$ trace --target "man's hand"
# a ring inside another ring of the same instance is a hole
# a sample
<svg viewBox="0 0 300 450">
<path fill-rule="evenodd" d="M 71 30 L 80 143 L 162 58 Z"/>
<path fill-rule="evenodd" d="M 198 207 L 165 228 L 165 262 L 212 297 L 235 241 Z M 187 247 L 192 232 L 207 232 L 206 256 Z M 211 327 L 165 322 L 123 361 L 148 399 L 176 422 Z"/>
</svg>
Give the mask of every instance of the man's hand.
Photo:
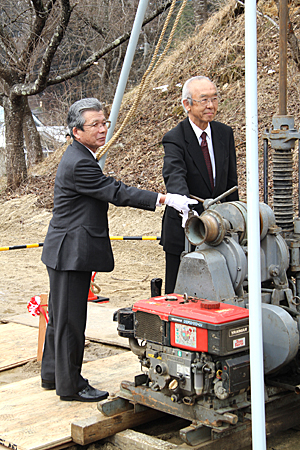
<svg viewBox="0 0 300 450">
<path fill-rule="evenodd" d="M 189 212 L 185 212 L 179 215 L 182 217 L 182 226 L 184 229 L 187 220 L 189 216 Z M 193 212 L 192 210 L 193 216 L 198 216 L 200 215 L 196 212 L 198 211 L 193 210 Z"/>
<path fill-rule="evenodd" d="M 178 211 L 182 217 L 182 226 L 183 228 L 188 217 L 189 207 L 189 205 L 198 204 L 198 201 L 194 199 L 191 199 L 184 195 L 184 196 L 177 194 L 172 194 L 168 193 L 165 198 L 164 203 L 165 204 L 171 207 L 172 207 Z"/>
</svg>

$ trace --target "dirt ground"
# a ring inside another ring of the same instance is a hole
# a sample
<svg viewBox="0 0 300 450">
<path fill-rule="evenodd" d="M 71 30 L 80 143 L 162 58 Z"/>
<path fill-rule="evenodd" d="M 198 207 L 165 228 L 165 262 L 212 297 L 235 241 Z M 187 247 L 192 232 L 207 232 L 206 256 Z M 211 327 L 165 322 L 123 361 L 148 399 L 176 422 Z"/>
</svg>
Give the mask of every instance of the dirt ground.
<svg viewBox="0 0 300 450">
<path fill-rule="evenodd" d="M 160 277 L 164 280 L 164 253 L 158 241 L 128 241 L 112 241 L 112 245 L 115 259 L 115 269 L 109 273 L 97 273 L 94 281 L 101 290 L 97 295 L 109 298 L 109 305 L 117 309 L 124 306 L 130 306 L 137 300 L 150 297 L 150 282 L 152 278 Z M 41 259 L 42 247 L 17 250 L 0 251 L 0 322 L 9 320 L 10 316 L 28 313 L 27 305 L 32 296 L 48 293 L 49 287 L 47 270 Z M 9 247 L 28 244 L 43 243 L 52 214 L 50 210 L 36 207 L 37 196 L 30 194 L 0 204 L 0 247 Z M 117 208 L 111 205 L 109 211 L 110 236 L 160 236 L 161 220 L 163 212 L 163 207 L 157 208 L 155 212 L 144 211 L 132 208 Z M 96 358 L 109 356 L 123 350 L 90 342 L 85 351 L 85 360 L 90 361 Z M 25 368 L 24 376 L 28 376 L 39 373 L 40 368 L 38 364 L 31 364 Z M 11 373 L 12 378 L 18 377 L 18 369 Z M 6 382 L 6 375 L 3 381 L 3 373 L 0 378 L 0 382 Z"/>
<path fill-rule="evenodd" d="M 150 282 L 152 278 L 159 277 L 164 278 L 164 254 L 162 248 L 157 241 L 111 241 L 115 258 L 115 270 L 109 273 L 97 273 L 95 281 L 101 288 L 99 295 L 109 297 L 110 305 L 114 307 L 130 306 L 134 302 L 150 295 Z M 27 312 L 27 304 L 32 296 L 47 293 L 49 288 L 47 271 L 41 260 L 42 248 L 30 248 L 28 249 L 1 251 L 0 256 L 0 271 L 1 275 L 0 288 L 0 318 L 4 319 L 9 316 Z M 0 204 L 0 247 L 39 243 L 44 241 L 52 211 L 35 207 L 37 199 L 34 195 L 28 195 Z M 110 236 L 138 236 L 143 235 L 160 236 L 163 208 L 157 208 L 155 212 L 148 212 L 132 208 L 117 208 L 111 205 L 109 211 Z"/>
<path fill-rule="evenodd" d="M 139 114 L 118 142 L 119 147 L 112 148 L 106 166 L 108 173 L 130 185 L 156 190 L 164 189 L 161 173 L 163 150 L 160 142 L 163 134 L 177 124 L 183 117 L 178 84 L 190 76 L 198 75 L 200 63 L 204 74 L 214 79 L 221 91 L 221 98 L 217 120 L 231 125 L 234 130 L 238 157 L 239 191 L 242 200 L 246 197 L 245 119 L 244 52 L 244 17 L 240 14 L 235 17 L 232 13 L 235 2 L 231 0 L 228 4 L 226 15 L 222 13 L 210 22 L 192 40 L 186 39 L 170 59 L 165 62 L 155 76 L 154 85 L 159 86 L 168 84 L 168 94 L 150 90 L 148 96 L 140 105 Z M 150 280 L 155 277 L 164 278 L 164 254 L 157 241 L 112 241 L 115 259 L 115 270 L 106 274 L 97 274 L 95 281 L 102 288 L 99 295 L 108 296 L 111 307 L 129 306 L 137 300 L 150 296 Z M 43 242 L 52 213 L 46 207 L 51 205 L 54 177 L 57 165 L 54 154 L 53 164 L 34 169 L 36 181 L 31 180 L 30 195 L 18 197 L 0 204 L 0 247 Z M 27 304 L 31 297 L 48 291 L 48 279 L 46 269 L 41 260 L 41 247 L 22 250 L 0 251 L 0 323 L 13 315 L 27 313 Z M 258 107 L 260 132 L 270 125 L 272 116 L 278 111 L 278 32 L 266 17 L 258 16 Z M 116 208 L 111 205 L 109 213 L 110 235 L 160 235 L 163 207 L 152 213 L 129 208 Z M 288 109 L 295 117 L 295 127 L 299 127 L 299 71 L 290 57 L 288 68 Z M 289 430 L 268 439 L 267 450 L 300 450 L 300 431 Z M 26 377 L 37 376 L 40 372 L 40 365 L 34 361 L 18 368 L 0 373 L 0 384 L 14 382 Z M 91 342 L 85 349 L 85 361 L 108 356 L 121 350 Z M 260 7 L 265 7 L 264 14 L 273 17 L 274 1 L 259 1 Z M 88 450 L 115 448 L 111 445 L 94 443 Z M 299 29 L 299 4 L 293 15 L 297 34 Z M 298 189 L 296 182 L 299 167 L 295 167 L 294 176 L 295 181 L 294 198 L 297 205 Z M 133 97 L 130 92 L 122 115 L 126 115 Z M 37 208 L 37 202 L 46 208 Z M 260 175 L 262 193 L 262 168 Z"/>
<path fill-rule="evenodd" d="M 112 245 L 115 259 L 115 269 L 109 273 L 96 273 L 95 282 L 101 289 L 99 296 L 109 297 L 109 306 L 119 308 L 125 306 L 130 306 L 136 301 L 150 296 L 150 282 L 152 278 L 160 277 L 164 279 L 164 253 L 158 241 L 128 241 L 112 241 Z M 17 250 L 0 251 L 0 323 L 8 321 L 10 316 L 27 313 L 27 304 L 31 297 L 43 293 L 48 293 L 49 287 L 47 269 L 41 261 L 42 247 Z M 43 243 L 52 214 L 50 210 L 36 207 L 37 198 L 34 194 L 29 194 L 0 204 L 0 247 Z M 155 212 L 149 212 L 131 208 L 117 208 L 110 204 L 109 214 L 110 236 L 160 236 L 161 220 L 163 213 L 163 207 L 157 208 Z M 0 373 L 0 385 L 17 381 L 40 374 L 40 363 L 35 360 L 20 367 Z M 93 342 L 89 342 L 85 347 L 84 362 L 107 357 L 125 351 L 124 349 L 108 346 Z M 107 450 L 115 447 L 111 444 L 107 443 L 100 448 Z"/>
<path fill-rule="evenodd" d="M 110 305 L 117 308 L 131 305 L 136 301 L 150 296 L 150 282 L 152 278 L 159 277 L 164 278 L 164 253 L 158 241 L 112 241 L 115 260 L 115 268 L 113 272 L 105 274 L 97 274 L 95 281 L 101 288 L 101 295 L 109 297 Z M 27 313 L 27 304 L 31 297 L 48 291 L 48 279 L 46 270 L 40 259 L 42 248 L 30 248 L 32 249 L 0 251 L 0 322 L 9 320 L 9 316 Z M 0 204 L 0 247 L 39 243 L 43 242 L 51 215 L 51 210 L 36 208 L 37 197 L 33 195 L 27 195 Z M 153 213 L 130 208 L 118 208 L 111 206 L 109 212 L 110 236 L 132 236 L 147 235 L 156 236 L 160 235 L 163 208 L 159 208 Z M 289 430 L 267 440 L 267 449 L 280 450 L 299 450 L 300 431 L 295 430 Z M 40 363 L 33 361 L 21 367 L 1 373 L 0 384 L 13 382 L 25 378 L 38 375 L 40 371 Z M 91 342 L 86 346 L 84 359 L 86 361 L 109 356 L 124 350 Z M 110 443 L 94 443 L 89 450 L 101 449 L 110 450 L 116 448 Z"/>
<path fill-rule="evenodd" d="M 115 268 L 113 272 L 105 274 L 97 273 L 95 281 L 102 291 L 97 295 L 108 297 L 110 306 L 118 308 L 124 306 L 130 306 L 136 301 L 150 296 L 150 282 L 152 278 L 159 277 L 164 278 L 164 256 L 162 248 L 157 241 L 111 241 L 115 258 Z M 47 271 L 41 260 L 42 248 L 29 248 L 31 249 L 0 251 L 0 323 L 9 320 L 9 316 L 27 313 L 27 304 L 32 296 L 47 293 L 49 288 Z M 27 195 L 0 204 L 0 247 L 39 243 L 43 243 L 47 230 L 49 221 L 52 215 L 50 210 L 35 207 L 38 198 L 34 195 Z M 117 208 L 111 205 L 109 212 L 110 236 L 138 236 L 143 235 L 160 236 L 161 222 L 163 208 L 159 208 L 154 212 L 148 212 L 130 208 Z M 40 363 L 33 361 L 15 369 L 0 373 L 0 385 L 35 376 L 40 373 Z M 107 357 L 126 350 L 91 342 L 85 347 L 84 361 L 91 361 L 95 359 Z M 95 444 L 91 448 L 99 448 L 107 450 L 115 448 L 112 444 L 107 443 L 99 446 Z"/>
</svg>

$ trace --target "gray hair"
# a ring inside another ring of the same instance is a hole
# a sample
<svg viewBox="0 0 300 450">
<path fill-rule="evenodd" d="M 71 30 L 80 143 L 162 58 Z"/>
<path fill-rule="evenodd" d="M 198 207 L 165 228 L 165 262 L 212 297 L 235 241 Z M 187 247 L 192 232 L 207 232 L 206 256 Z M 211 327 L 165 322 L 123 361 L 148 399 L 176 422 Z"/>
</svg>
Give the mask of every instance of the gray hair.
<svg viewBox="0 0 300 450">
<path fill-rule="evenodd" d="M 83 130 L 83 126 L 85 122 L 85 120 L 83 116 L 83 112 L 90 110 L 99 112 L 99 111 L 103 110 L 103 106 L 99 100 L 95 98 L 84 98 L 73 103 L 69 109 L 67 117 L 67 124 L 72 138 L 74 139 L 73 130 L 74 127 L 79 128 L 77 129 Z"/>
<path fill-rule="evenodd" d="M 183 100 L 188 100 L 189 104 L 192 105 L 193 103 L 192 98 L 191 100 L 192 94 L 190 88 L 190 83 L 191 83 L 196 80 L 205 80 L 209 81 L 214 85 L 215 85 L 208 77 L 204 76 L 194 76 L 186 81 L 183 87 L 182 92 L 182 104 L 186 112 L 188 112 L 187 111 L 183 103 Z"/>
</svg>

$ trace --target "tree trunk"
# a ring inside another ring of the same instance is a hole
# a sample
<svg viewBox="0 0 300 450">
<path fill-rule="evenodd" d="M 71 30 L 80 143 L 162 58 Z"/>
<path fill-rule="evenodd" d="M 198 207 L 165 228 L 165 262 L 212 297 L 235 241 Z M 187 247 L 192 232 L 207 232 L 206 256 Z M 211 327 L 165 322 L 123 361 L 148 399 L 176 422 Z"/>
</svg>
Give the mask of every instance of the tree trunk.
<svg viewBox="0 0 300 450">
<path fill-rule="evenodd" d="M 208 13 L 207 0 L 193 0 L 192 4 L 193 6 L 194 15 L 195 23 L 196 26 L 200 26 L 206 21 L 208 17 Z"/>
<path fill-rule="evenodd" d="M 40 135 L 37 130 L 33 118 L 28 102 L 28 97 L 24 97 L 24 115 L 23 128 L 25 141 L 26 145 L 27 155 L 27 167 L 34 165 L 42 161 L 43 157 Z"/>
<path fill-rule="evenodd" d="M 6 151 L 6 163 L 7 185 L 10 188 L 14 189 L 20 185 L 27 177 L 27 171 L 24 150 L 23 127 L 24 105 L 24 99 L 20 97 L 16 97 L 12 100 L 4 96 L 3 104 L 5 117 L 5 129 Z"/>
</svg>

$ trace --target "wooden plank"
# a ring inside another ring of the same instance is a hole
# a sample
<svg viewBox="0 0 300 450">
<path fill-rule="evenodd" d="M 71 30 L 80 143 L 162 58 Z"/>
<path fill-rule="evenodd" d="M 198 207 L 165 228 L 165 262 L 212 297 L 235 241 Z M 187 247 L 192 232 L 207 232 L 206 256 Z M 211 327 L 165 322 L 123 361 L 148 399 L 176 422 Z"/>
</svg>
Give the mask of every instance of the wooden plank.
<svg viewBox="0 0 300 450">
<path fill-rule="evenodd" d="M 10 323 L 15 323 L 37 328 L 39 327 L 39 317 L 37 316 L 32 316 L 29 312 L 25 312 L 25 313 L 17 315 L 7 317 L 4 319 Z"/>
<path fill-rule="evenodd" d="M 41 361 L 42 360 L 43 350 L 44 345 L 47 322 L 45 317 L 47 317 L 48 301 L 48 294 L 40 294 L 41 304 L 41 309 L 42 307 L 45 314 L 45 315 L 41 313 L 39 316 L 39 327 L 38 340 L 37 357 L 37 361 Z"/>
<path fill-rule="evenodd" d="M 61 443 L 53 446 L 52 448 L 51 446 L 51 450 L 60 450 L 71 447 L 73 444 L 68 441 L 64 443 L 64 442 Z M 7 446 L 3 445 L 1 445 L 1 439 L 0 442 L 0 450 L 7 450 Z M 17 445 L 16 447 L 10 447 L 11 450 L 25 450 L 20 447 L 18 449 Z"/>
<path fill-rule="evenodd" d="M 299 424 L 300 410 L 300 400 L 298 395 L 286 393 L 285 399 L 279 399 L 268 405 L 266 417 L 266 432 L 268 439 L 277 433 L 288 429 L 295 425 Z M 220 429 L 220 432 L 214 431 L 214 440 L 212 440 L 193 446 L 193 450 L 231 450 L 242 450 L 251 446 L 252 438 L 252 434 L 251 421 L 247 420 L 237 428 L 235 427 L 224 431 Z M 122 449 L 140 448 L 144 450 L 155 450 L 159 448 L 159 443 L 146 439 L 150 436 L 141 433 L 141 439 L 137 439 L 137 442 L 133 443 L 134 439 L 132 440 L 128 439 L 132 430 L 127 430 L 129 434 L 125 432 L 119 437 L 119 432 L 106 439 L 114 443 L 119 443 Z M 82 444 L 92 442 L 93 434 L 95 439 L 102 439 L 108 431 L 109 434 L 117 431 L 112 424 L 110 429 L 101 430 L 97 429 L 102 427 L 104 423 L 100 423 L 91 423 L 91 430 L 86 429 L 88 440 L 82 442 Z M 191 446 L 184 443 L 173 446 L 177 450 L 190 450 Z M 132 425 L 128 424 L 128 428 L 139 425 L 133 421 Z M 119 422 L 121 414 L 114 416 Z"/>
<path fill-rule="evenodd" d="M 71 423 L 83 418 L 87 419 L 97 414 L 101 415 L 97 408 L 97 403 L 66 402 L 61 401 L 54 391 L 43 390 L 40 386 L 40 377 L 38 376 L 0 387 L 0 442 L 6 447 L 17 446 L 18 450 L 45 450 L 65 444 L 72 445 L 71 430 Z M 119 390 L 121 381 L 128 378 L 133 380 L 135 374 L 140 372 L 140 365 L 136 356 L 131 352 L 125 352 L 117 355 L 83 364 L 82 374 L 89 379 L 91 385 L 103 390 L 108 390 L 112 398 Z"/>
<path fill-rule="evenodd" d="M 119 336 L 117 330 L 117 322 L 113 322 L 113 314 L 119 308 L 113 308 L 108 304 L 100 304 L 88 302 L 86 335 L 86 338 L 96 342 L 117 346 L 125 348 L 129 348 L 128 339 Z M 39 326 L 39 318 L 27 313 L 19 315 L 9 317 L 9 322 L 32 326 L 38 328 Z"/>
<path fill-rule="evenodd" d="M 113 322 L 113 314 L 119 308 L 113 308 L 107 304 L 100 304 L 88 302 L 88 312 L 87 319 L 86 336 L 88 339 L 93 340 L 100 343 L 113 345 L 118 346 L 125 348 L 129 348 L 128 339 L 119 336 L 117 330 L 117 322 Z"/>
<path fill-rule="evenodd" d="M 105 438 L 125 429 L 137 426 L 146 423 L 164 416 L 165 414 L 147 407 L 145 410 L 135 413 L 134 410 L 129 410 L 110 417 L 106 417 L 101 414 L 85 419 L 74 422 L 71 425 L 71 435 L 74 442 L 81 445 L 85 445 Z"/>
<path fill-rule="evenodd" d="M 131 449 L 140 450 L 165 450 L 178 449 L 178 445 L 167 442 L 152 436 L 150 436 L 129 429 L 119 432 L 105 440 L 114 444 L 123 450 L 133 450 Z"/>
<path fill-rule="evenodd" d="M 38 331 L 34 328 L 14 323 L 0 324 L 0 340 L 1 344 L 0 361 L 0 371 L 10 369 L 16 367 L 36 358 L 37 353 Z"/>
</svg>

